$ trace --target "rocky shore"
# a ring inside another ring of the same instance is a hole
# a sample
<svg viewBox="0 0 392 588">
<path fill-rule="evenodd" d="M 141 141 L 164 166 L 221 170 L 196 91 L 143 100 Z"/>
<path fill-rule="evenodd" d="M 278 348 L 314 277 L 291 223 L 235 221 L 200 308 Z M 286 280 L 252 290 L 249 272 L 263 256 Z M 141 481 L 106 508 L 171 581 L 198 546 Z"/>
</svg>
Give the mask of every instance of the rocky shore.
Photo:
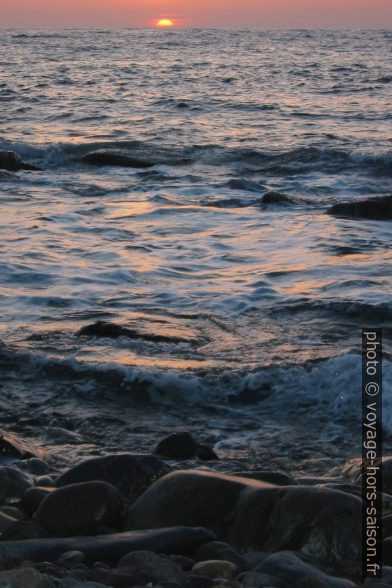
<svg viewBox="0 0 392 588">
<path fill-rule="evenodd" d="M 11 433 L 0 430 L 0 586 L 10 588 L 100 588 L 162 587 L 207 588 L 211 587 L 340 588 L 363 585 L 380 587 L 392 585 L 392 567 L 388 567 L 388 544 L 391 528 L 392 459 L 385 458 L 383 498 L 386 564 L 382 583 L 361 580 L 361 533 L 360 464 L 356 459 L 342 467 L 339 476 L 296 479 L 287 472 L 270 470 L 218 473 L 213 467 L 220 459 L 213 449 L 198 442 L 188 432 L 176 432 L 161 440 L 152 454 L 111 454 L 84 460 L 65 471 L 59 471 L 43 449 L 35 447 Z M 194 459 L 195 469 L 178 469 L 181 459 Z"/>
</svg>

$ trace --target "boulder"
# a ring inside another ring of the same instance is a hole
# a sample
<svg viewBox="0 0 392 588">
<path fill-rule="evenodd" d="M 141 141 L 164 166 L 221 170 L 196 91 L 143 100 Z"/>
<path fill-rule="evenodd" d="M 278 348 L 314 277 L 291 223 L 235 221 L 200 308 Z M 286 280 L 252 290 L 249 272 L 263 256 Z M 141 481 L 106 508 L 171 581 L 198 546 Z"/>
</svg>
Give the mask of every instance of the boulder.
<svg viewBox="0 0 392 588">
<path fill-rule="evenodd" d="M 248 566 L 244 558 L 229 545 L 226 543 L 218 541 L 203 544 L 193 555 L 193 559 L 197 562 L 212 560 L 224 560 L 232 563 L 241 571 L 248 569 Z"/>
<path fill-rule="evenodd" d="M 177 471 L 155 482 L 133 505 L 125 517 L 124 526 L 125 530 L 173 526 L 181 524 L 211 528 L 219 539 L 240 550 L 255 550 L 278 551 L 286 549 L 300 551 L 312 557 L 329 562 L 333 566 L 357 572 L 360 566 L 361 546 L 361 499 L 335 490 L 314 487 L 294 486 L 277 487 L 266 483 L 209 472 L 191 471 Z"/>
<path fill-rule="evenodd" d="M 334 577 L 327 574 L 304 562 L 293 553 L 287 552 L 280 552 L 272 555 L 256 568 L 255 571 L 273 576 L 284 582 L 286 587 L 290 588 L 305 580 L 314 581 L 315 588 L 317 586 L 316 582 L 323 581 L 328 588 L 348 588 L 356 586 L 353 582 L 347 579 Z"/>
<path fill-rule="evenodd" d="M 171 467 L 156 457 L 151 455 L 140 455 L 125 453 L 127 454 L 111 455 L 85 460 L 69 470 L 59 477 L 56 481 L 56 487 L 63 487 L 72 484 L 90 481 L 98 480 L 110 483 L 117 489 L 125 500 L 130 502 L 135 499 L 156 480 L 172 471 Z"/>
<path fill-rule="evenodd" d="M 48 488 L 35 486 L 27 489 L 22 496 L 21 503 L 26 512 L 33 515 L 38 508 L 41 503 L 47 495 L 53 492 L 53 488 Z"/>
<path fill-rule="evenodd" d="M 15 519 L 7 515 L 0 511 L 0 534 L 4 532 L 7 528 L 13 525 L 16 521 Z"/>
<path fill-rule="evenodd" d="M 81 162 L 89 165 L 102 166 L 117 166 L 143 169 L 152 167 L 155 165 L 181 165 L 191 162 L 190 154 L 185 153 L 184 150 L 161 146 L 158 147 L 135 142 L 132 146 L 128 144 L 117 148 L 103 146 L 102 148 L 85 153 L 81 158 Z"/>
<path fill-rule="evenodd" d="M 15 522 L 5 530 L 1 536 L 1 541 L 5 541 L 24 540 L 29 539 L 44 538 L 48 537 L 49 533 L 38 524 L 34 521 L 30 521 L 17 521 Z"/>
<path fill-rule="evenodd" d="M 107 150 L 102 149 L 91 152 L 83 156 L 81 161 L 90 165 L 101 166 L 114 166 L 135 168 L 139 168 L 141 169 L 153 167 L 154 163 L 145 159 L 135 156 L 124 150 L 117 149 Z"/>
<path fill-rule="evenodd" d="M 9 466 L 0 466 L 0 504 L 5 505 L 11 505 L 19 501 L 26 490 L 33 485 L 32 480 L 29 475 L 16 468 Z"/>
<path fill-rule="evenodd" d="M 45 452 L 32 444 L 28 443 L 17 436 L 2 429 L 0 429 L 0 463 L 8 463 L 20 460 L 27 460 L 31 458 L 38 458 L 42 459 L 46 456 Z"/>
<path fill-rule="evenodd" d="M 205 461 L 214 460 L 218 460 L 219 458 L 213 450 L 207 446 L 198 443 L 189 432 L 175 432 L 160 441 L 154 451 L 155 454 L 167 459 L 180 460 L 194 459 L 195 458 Z"/>
<path fill-rule="evenodd" d="M 374 197 L 366 199 L 360 200 L 336 203 L 330 207 L 327 211 L 328 214 L 333 216 L 384 221 L 392 220 L 392 195 L 385 195 L 387 196 Z"/>
<path fill-rule="evenodd" d="M 186 584 L 186 574 L 177 564 L 169 559 L 148 551 L 133 551 L 126 555 L 119 561 L 118 566 L 120 568 L 127 568 L 132 569 L 134 573 L 144 572 L 150 575 L 157 580 L 161 582 L 171 582 L 183 586 Z"/>
<path fill-rule="evenodd" d="M 49 493 L 42 501 L 34 516 L 35 521 L 53 536 L 60 537 L 68 537 L 78 535 L 90 535 L 118 527 L 123 508 L 123 501 L 117 489 L 110 484 L 100 481 L 93 481 L 69 485 Z"/>
<path fill-rule="evenodd" d="M 270 483 L 276 485 L 282 486 L 291 485 L 296 485 L 297 481 L 293 477 L 288 474 L 279 471 L 259 470 L 255 471 L 235 472 L 231 473 L 231 475 Z"/>
<path fill-rule="evenodd" d="M 206 577 L 212 579 L 223 579 L 230 580 L 234 579 L 238 572 L 237 566 L 231 562 L 223 560 L 209 560 L 196 563 L 192 569 L 192 573 L 198 575 Z"/>
<path fill-rule="evenodd" d="M 161 554 L 171 554 L 190 555 L 203 543 L 212 541 L 216 538 L 213 533 L 207 529 L 183 527 L 132 532 L 128 533 L 120 533 L 90 537 L 35 539 L 23 541 L 5 541 L 1 543 L 0 556 L 0 568 L 5 567 L 16 560 L 21 561 L 27 560 L 35 562 L 57 562 L 61 555 L 69 551 L 80 551 L 85 555 L 87 565 L 97 562 L 102 562 L 115 566 L 122 557 L 132 551 L 143 550 Z"/>
<path fill-rule="evenodd" d="M 351 484 L 355 484 L 361 487 L 362 473 L 362 458 L 354 458 L 345 463 L 342 469 L 342 472 L 345 477 Z M 378 465 L 382 464 L 382 492 L 389 495 L 392 495 L 392 456 L 384 456 L 380 462 L 380 460 L 376 461 L 374 465 Z"/>
<path fill-rule="evenodd" d="M 21 568 L 8 571 L 0 571 L 0 586 L 4 588 L 55 588 L 55 585 L 49 578 L 42 575 L 34 569 L 29 567 Z"/>
<path fill-rule="evenodd" d="M 0 150 L 0 169 L 5 170 L 12 172 L 17 171 L 21 169 L 30 170 L 39 170 L 39 168 L 33 165 L 23 162 L 18 154 L 12 151 Z"/>
<path fill-rule="evenodd" d="M 240 581 L 243 588 L 286 588 L 286 584 L 277 578 L 269 575 L 258 572 L 252 572 L 246 572 L 240 575 L 237 579 Z"/>
</svg>

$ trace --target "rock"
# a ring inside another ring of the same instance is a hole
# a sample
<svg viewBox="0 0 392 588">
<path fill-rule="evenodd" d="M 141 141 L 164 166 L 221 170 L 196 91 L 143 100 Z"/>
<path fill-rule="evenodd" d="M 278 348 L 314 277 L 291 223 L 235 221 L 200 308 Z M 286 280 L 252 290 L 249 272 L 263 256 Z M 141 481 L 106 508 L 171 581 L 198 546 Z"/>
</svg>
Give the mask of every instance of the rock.
<svg viewBox="0 0 392 588">
<path fill-rule="evenodd" d="M 44 488 L 36 486 L 27 489 L 24 493 L 22 497 L 21 503 L 26 512 L 33 515 L 41 503 L 47 495 L 53 492 L 53 488 Z"/>
<path fill-rule="evenodd" d="M 187 588 L 211 588 L 216 586 L 215 581 L 205 577 L 193 574 L 189 574 L 187 577 L 187 585 L 186 583 Z"/>
<path fill-rule="evenodd" d="M 286 584 L 277 578 L 269 575 L 257 572 L 246 572 L 237 577 L 243 587 L 244 588 L 286 588 Z"/>
<path fill-rule="evenodd" d="M 87 582 L 83 581 L 79 582 L 72 578 L 67 577 L 62 579 L 58 585 L 58 588 L 106 588 L 106 586 L 102 584 L 94 582 L 89 581 Z"/>
<path fill-rule="evenodd" d="M 7 432 L 0 428 L 0 463 L 8 463 L 19 460 L 27 460 L 34 457 L 42 459 L 46 455 L 44 451 L 36 447 L 32 444 L 29 444 L 15 435 Z"/>
<path fill-rule="evenodd" d="M 26 520 L 26 514 L 19 509 L 19 508 L 12 506 L 1 506 L 0 511 L 2 513 L 7 515 L 8 516 L 17 520 Z"/>
<path fill-rule="evenodd" d="M 91 337 L 116 339 L 120 337 L 125 337 L 134 340 L 142 340 L 159 343 L 171 343 L 175 344 L 182 343 L 199 343 L 200 341 L 190 336 L 168 335 L 143 331 L 138 331 L 138 330 L 113 323 L 99 320 L 80 329 L 76 334 L 78 336 L 86 336 Z"/>
<path fill-rule="evenodd" d="M 359 458 L 355 458 L 345 463 L 342 469 L 342 473 L 350 483 L 361 486 L 362 472 L 362 460 Z M 384 456 L 381 461 L 382 465 L 382 492 L 392 496 L 392 456 Z M 380 461 L 376 461 L 375 465 L 380 465 Z"/>
<path fill-rule="evenodd" d="M 150 161 L 145 160 L 135 157 L 123 150 L 119 150 L 99 150 L 89 153 L 82 157 L 81 161 L 90 165 L 101 166 L 115 166 L 137 168 L 148 168 L 153 167 L 154 163 Z"/>
<path fill-rule="evenodd" d="M 218 460 L 219 458 L 212 449 L 207 446 L 198 443 L 189 432 L 177 432 L 172 434 L 160 441 L 154 451 L 155 454 L 167 459 L 182 460 L 197 458 L 205 461 L 212 460 Z"/>
<path fill-rule="evenodd" d="M 44 538 L 48 537 L 48 532 L 35 522 L 26 520 L 27 521 L 17 521 L 10 526 L 5 530 L 1 536 L 1 541 L 5 541 L 24 540 L 29 539 Z"/>
<path fill-rule="evenodd" d="M 179 555 L 169 555 L 168 558 L 179 566 L 185 571 L 188 571 L 192 569 L 196 562 L 195 560 L 189 557 L 187 557 Z"/>
<path fill-rule="evenodd" d="M 23 162 L 20 157 L 17 153 L 11 151 L 1 150 L 0 153 L 0 169 L 1 169 L 13 172 L 21 169 L 28 170 L 39 170 L 39 168 L 33 165 Z"/>
<path fill-rule="evenodd" d="M 264 205 L 274 204 L 283 205 L 291 205 L 299 203 L 294 199 L 283 194 L 278 192 L 271 191 L 263 195 L 261 199 L 261 204 Z"/>
<path fill-rule="evenodd" d="M 52 466 L 47 463 L 44 459 L 33 457 L 34 458 L 27 459 L 19 463 L 18 462 L 18 467 L 23 470 L 35 476 L 39 476 L 48 474 L 54 471 Z M 37 450 L 35 447 L 35 451 L 44 454 L 44 450 Z M 47 458 L 46 453 L 44 458 Z"/>
<path fill-rule="evenodd" d="M 0 586 L 3 588 L 56 588 L 52 581 L 42 575 L 37 571 L 34 568 L 21 568 L 8 571 L 0 571 Z"/>
<path fill-rule="evenodd" d="M 18 469 L 8 466 L 0 466 L 0 504 L 5 505 L 11 505 L 19 501 L 26 490 L 33 485 L 31 478 L 26 474 Z"/>
<path fill-rule="evenodd" d="M 235 472 L 231 473 L 230 475 L 267 482 L 276 485 L 284 486 L 291 485 L 296 485 L 297 481 L 293 477 L 288 474 L 282 472 L 278 472 L 265 470 L 257 471 Z"/>
<path fill-rule="evenodd" d="M 231 562 L 222 560 L 209 560 L 196 563 L 192 570 L 193 574 L 203 576 L 211 579 L 222 578 L 226 579 L 231 580 L 237 575 L 238 569 L 236 565 Z"/>
<path fill-rule="evenodd" d="M 62 487 L 77 483 L 98 480 L 107 482 L 115 486 L 125 500 L 132 501 L 137 497 L 155 481 L 161 477 L 172 471 L 172 468 L 156 457 L 151 455 L 127 454 L 111 455 L 90 459 L 84 461 L 67 471 L 56 480 L 56 487 Z"/>
<path fill-rule="evenodd" d="M 392 195 L 375 197 L 368 199 L 337 203 L 330 207 L 326 212 L 330 215 L 341 217 L 375 220 L 392 220 Z"/>
<path fill-rule="evenodd" d="M 160 556 L 148 551 L 133 551 L 124 556 L 118 563 L 118 568 L 130 568 L 136 573 L 144 572 L 153 576 L 156 580 L 164 582 L 172 582 L 182 586 L 186 584 L 186 575 L 182 569 L 174 562 L 169 559 Z"/>
<path fill-rule="evenodd" d="M 15 523 L 16 521 L 15 519 L 7 515 L 2 512 L 0 512 L 0 533 L 2 533 L 9 527 Z"/>
<path fill-rule="evenodd" d="M 214 541 L 203 545 L 193 554 L 193 558 L 198 562 L 212 560 L 224 560 L 232 563 L 241 571 L 248 569 L 247 563 L 244 558 L 231 547 L 231 546 L 224 542 Z"/>
<path fill-rule="evenodd" d="M 292 586 L 306 578 L 307 582 L 310 578 L 316 582 L 324 581 L 329 588 L 349 588 L 356 585 L 349 580 L 328 575 L 303 561 L 293 553 L 289 552 L 280 552 L 270 556 L 254 570 L 257 572 L 272 575 L 288 585 Z"/>
<path fill-rule="evenodd" d="M 338 491 L 321 488 L 297 486 L 278 487 L 266 483 L 209 472 L 191 471 L 177 471 L 155 482 L 132 506 L 124 520 L 125 530 L 167 527 L 182 524 L 209 527 L 216 533 L 218 539 L 226 542 L 236 549 L 278 551 L 286 549 L 301 551 L 312 557 L 327 561 L 332 565 L 356 573 L 360 567 L 361 547 L 361 499 Z"/>
<path fill-rule="evenodd" d="M 261 563 L 270 555 L 268 552 L 256 551 L 252 551 L 242 554 L 242 556 L 246 563 L 247 567 L 249 570 L 253 570 L 255 568 Z"/>
<path fill-rule="evenodd" d="M 69 568 L 71 568 L 76 565 L 85 562 L 85 558 L 84 554 L 80 551 L 69 551 L 64 553 L 59 557 L 58 562 L 60 565 Z"/>
<path fill-rule="evenodd" d="M 61 537 L 67 537 L 79 535 L 92 535 L 108 528 L 116 528 L 119 523 L 123 508 L 123 501 L 117 489 L 106 482 L 96 481 L 74 484 L 57 489 L 50 493 L 44 498 L 34 516 L 36 522 L 50 532 L 52 536 Z"/>
<path fill-rule="evenodd" d="M 183 527 L 113 534 L 91 537 L 84 537 L 40 539 L 21 541 L 5 541 L 1 543 L 0 556 L 0 568 L 8 565 L 14 561 L 30 560 L 36 562 L 50 561 L 57 562 L 59 557 L 64 553 L 70 551 L 80 551 L 85 555 L 87 565 L 99 561 L 110 564 L 116 564 L 122 557 L 130 552 L 143 550 L 169 554 L 191 555 L 201 544 L 214 540 L 216 536 L 207 529 Z"/>
</svg>

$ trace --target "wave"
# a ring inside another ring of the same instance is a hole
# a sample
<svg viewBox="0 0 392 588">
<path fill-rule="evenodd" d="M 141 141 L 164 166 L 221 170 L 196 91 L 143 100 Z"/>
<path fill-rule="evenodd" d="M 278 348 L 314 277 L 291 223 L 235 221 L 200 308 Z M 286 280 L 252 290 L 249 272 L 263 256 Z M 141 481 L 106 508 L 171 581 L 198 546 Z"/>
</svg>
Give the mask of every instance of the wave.
<svg viewBox="0 0 392 588">
<path fill-rule="evenodd" d="M 211 406 L 218 404 L 246 410 L 246 406 L 260 403 L 260 407 L 275 414 L 285 415 L 302 413 L 312 418 L 334 419 L 340 422 L 354 421 L 359 423 L 361 416 L 361 357 L 353 352 L 322 360 L 299 364 L 269 365 L 250 371 L 181 371 L 131 367 L 113 363 L 103 364 L 83 363 L 74 359 L 56 359 L 30 352 L 17 351 L 0 346 L 0 365 L 3 370 L 27 371 L 30 379 L 34 373 L 39 379 L 70 380 L 86 395 L 103 386 L 106 395 L 127 395 L 136 402 L 150 402 L 170 406 L 176 405 Z M 384 393 L 384 426 L 386 434 L 392 434 L 392 397 Z M 384 390 L 390 389 L 392 382 L 392 363 L 385 359 L 383 367 Z"/>
<path fill-rule="evenodd" d="M 127 141 L 108 141 L 77 143 L 32 144 L 20 142 L 12 142 L 0 139 L 0 149 L 16 151 L 22 158 L 49 166 L 68 165 L 78 163 L 84 156 L 97 150 L 126 152 L 131 157 L 142 157 L 147 160 L 151 160 L 153 164 L 177 165 L 187 163 L 199 162 L 209 165 L 240 163 L 261 172 L 273 174 L 311 172 L 318 170 L 326 172 L 359 171 L 377 175 L 392 176 L 392 151 L 380 153 L 366 153 L 316 147 L 317 146 L 300 147 L 285 151 L 263 151 L 251 148 L 232 148 L 216 145 L 204 145 L 182 146 L 158 145 L 135 140 Z M 255 182 L 250 189 L 256 191 L 259 187 Z"/>
<path fill-rule="evenodd" d="M 378 324 L 381 323 L 386 327 L 388 322 L 392 322 L 392 308 L 391 304 L 383 303 L 374 304 L 367 302 L 344 300 L 308 300 L 279 305 L 279 307 L 270 309 L 271 314 L 283 313 L 296 314 L 304 312 L 309 312 L 326 313 L 329 315 L 336 314 L 349 319 L 360 319 Z"/>
</svg>

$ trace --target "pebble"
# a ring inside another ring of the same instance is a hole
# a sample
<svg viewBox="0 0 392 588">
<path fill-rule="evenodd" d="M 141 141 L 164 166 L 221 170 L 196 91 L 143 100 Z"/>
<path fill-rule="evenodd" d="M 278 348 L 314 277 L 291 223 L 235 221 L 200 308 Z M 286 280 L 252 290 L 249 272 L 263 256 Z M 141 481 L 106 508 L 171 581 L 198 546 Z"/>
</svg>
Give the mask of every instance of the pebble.
<svg viewBox="0 0 392 588">
<path fill-rule="evenodd" d="M 229 580 L 234 579 L 238 572 L 238 569 L 236 565 L 229 561 L 219 560 L 210 560 L 208 561 L 203 561 L 196 564 L 192 569 L 193 574 L 199 575 L 207 577 L 211 579 L 220 578 L 224 578 Z"/>
</svg>

